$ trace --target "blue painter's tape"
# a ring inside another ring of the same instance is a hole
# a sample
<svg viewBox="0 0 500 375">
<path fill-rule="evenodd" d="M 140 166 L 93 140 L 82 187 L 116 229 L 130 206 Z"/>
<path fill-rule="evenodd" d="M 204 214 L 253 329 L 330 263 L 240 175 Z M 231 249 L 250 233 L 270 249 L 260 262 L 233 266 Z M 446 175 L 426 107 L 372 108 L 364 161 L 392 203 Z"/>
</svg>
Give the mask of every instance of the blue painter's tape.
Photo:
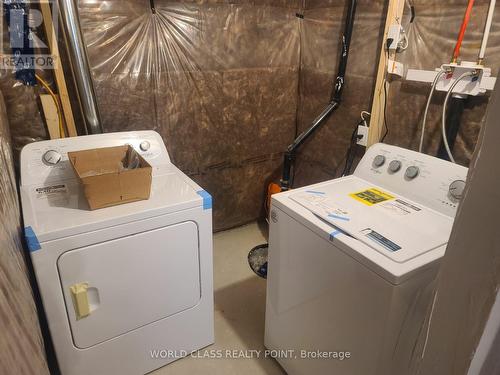
<svg viewBox="0 0 500 375">
<path fill-rule="evenodd" d="M 310 191 L 305 191 L 308 193 L 318 195 L 325 195 L 325 193 L 324 192 L 316 191 L 308 190 Z"/>
<path fill-rule="evenodd" d="M 207 191 L 203 190 L 199 191 L 196 193 L 201 196 L 203 199 L 203 209 L 205 210 L 212 209 L 212 197 Z"/>
<path fill-rule="evenodd" d="M 343 233 L 339 230 L 336 230 L 330 234 L 330 241 L 331 241 L 339 235 Z"/>
<path fill-rule="evenodd" d="M 25 228 L 25 237 L 29 252 L 34 252 L 40 250 L 41 248 L 40 244 L 37 237 L 32 228 L 31 226 Z"/>
<path fill-rule="evenodd" d="M 335 219 L 346 221 L 350 221 L 350 219 L 346 217 L 341 216 L 332 214 L 329 214 L 328 217 Z"/>
</svg>

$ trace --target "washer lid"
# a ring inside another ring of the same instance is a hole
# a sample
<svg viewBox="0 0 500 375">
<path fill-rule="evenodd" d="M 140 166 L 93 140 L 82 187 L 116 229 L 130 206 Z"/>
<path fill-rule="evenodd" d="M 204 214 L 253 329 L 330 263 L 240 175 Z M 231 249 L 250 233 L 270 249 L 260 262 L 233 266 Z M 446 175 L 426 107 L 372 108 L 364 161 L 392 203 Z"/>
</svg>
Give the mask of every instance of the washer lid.
<svg viewBox="0 0 500 375">
<path fill-rule="evenodd" d="M 39 241 L 43 242 L 105 228 L 155 216 L 167 214 L 187 209 L 206 205 L 206 199 L 201 193 L 204 191 L 180 171 L 173 169 L 173 173 L 153 176 L 150 199 L 91 211 L 88 207 L 80 184 L 75 180 L 70 180 L 47 186 L 22 186 L 21 191 L 25 227 L 32 227 Z"/>
<path fill-rule="evenodd" d="M 303 190 L 291 194 L 290 198 L 316 215 L 387 257 L 398 263 L 403 263 L 446 244 L 449 238 L 453 223 L 453 219 L 419 204 L 356 177 L 352 177 L 326 183 L 315 189 Z"/>
</svg>

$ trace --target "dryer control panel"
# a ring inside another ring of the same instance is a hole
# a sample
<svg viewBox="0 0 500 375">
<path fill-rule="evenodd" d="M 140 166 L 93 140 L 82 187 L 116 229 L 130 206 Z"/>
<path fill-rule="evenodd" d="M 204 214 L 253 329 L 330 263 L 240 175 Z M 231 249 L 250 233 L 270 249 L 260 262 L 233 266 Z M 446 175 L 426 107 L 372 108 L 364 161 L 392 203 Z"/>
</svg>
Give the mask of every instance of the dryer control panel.
<svg viewBox="0 0 500 375">
<path fill-rule="evenodd" d="M 369 148 L 354 173 L 358 177 L 413 200 L 448 216 L 454 217 L 458 205 L 464 194 L 468 169 L 462 166 L 428 155 L 390 145 L 377 144 Z"/>
<path fill-rule="evenodd" d="M 157 174 L 171 166 L 170 158 L 160 135 L 153 131 L 138 131 L 132 132 L 111 133 L 77 137 L 32 143 L 24 147 L 21 153 L 21 185 L 25 186 L 51 182 L 56 182 L 76 178 L 68 158 L 68 152 L 95 148 L 111 147 L 129 144 L 143 156 L 153 168 L 153 175 Z"/>
</svg>

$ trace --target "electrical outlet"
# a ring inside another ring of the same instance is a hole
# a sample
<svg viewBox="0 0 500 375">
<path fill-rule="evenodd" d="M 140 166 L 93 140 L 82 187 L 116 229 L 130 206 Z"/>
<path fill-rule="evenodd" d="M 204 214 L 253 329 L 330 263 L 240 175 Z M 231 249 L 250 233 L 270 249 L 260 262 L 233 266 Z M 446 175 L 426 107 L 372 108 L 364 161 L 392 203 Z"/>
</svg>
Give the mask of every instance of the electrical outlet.
<svg viewBox="0 0 500 375">
<path fill-rule="evenodd" d="M 358 126 L 357 135 L 357 144 L 366 147 L 367 145 L 368 139 L 369 127 L 364 125 L 360 125 Z"/>
<path fill-rule="evenodd" d="M 391 40 L 391 43 L 387 46 L 389 50 L 397 50 L 401 37 L 401 33 L 402 29 L 400 24 L 394 24 L 389 27 L 386 40 Z"/>
</svg>

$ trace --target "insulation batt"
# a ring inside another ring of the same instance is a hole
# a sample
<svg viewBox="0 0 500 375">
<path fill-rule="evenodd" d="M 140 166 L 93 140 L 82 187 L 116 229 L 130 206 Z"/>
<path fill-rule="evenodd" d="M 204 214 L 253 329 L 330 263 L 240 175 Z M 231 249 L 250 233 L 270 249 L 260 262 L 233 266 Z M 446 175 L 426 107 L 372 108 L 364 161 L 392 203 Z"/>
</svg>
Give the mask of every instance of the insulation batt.
<svg viewBox="0 0 500 375">
<path fill-rule="evenodd" d="M 298 133 L 307 128 L 328 102 L 337 68 L 340 38 L 346 7 L 346 0 L 239 0 L 155 1 L 156 15 L 152 12 L 149 0 L 80 0 L 79 4 L 80 18 L 88 51 L 105 132 L 154 129 L 163 136 L 174 162 L 214 196 L 214 228 L 219 230 L 243 224 L 261 216 L 267 182 L 280 179 L 282 153 Z M 342 106 L 299 152 L 295 173 L 295 186 L 302 186 L 338 176 L 343 167 L 346 152 L 353 127 L 358 123 L 361 110 L 370 110 L 385 19 L 386 0 L 359 0 Z M 433 69 L 450 59 L 465 7 L 464 1 L 456 0 L 413 0 L 417 14 L 410 35 L 410 47 L 398 57 L 410 68 Z M 413 149 L 418 147 L 420 126 L 429 84 L 394 81 L 390 85 L 387 117 L 390 130 L 386 142 Z M 5 90 L 15 149 L 46 136 L 33 89 L 15 85 L 11 74 L 3 71 L 1 86 Z M 487 96 L 468 99 L 455 151 L 456 160 L 465 165 L 471 158 L 488 100 Z M 488 5 L 487 0 L 477 0 L 462 50 L 462 60 L 476 61 Z M 444 96 L 437 93 L 431 106 L 425 152 L 436 153 L 440 139 L 439 126 L 440 111 Z M 497 76 L 500 66 L 500 2 L 495 17 L 485 63 Z M 403 24 L 409 22 L 406 8 Z"/>
<path fill-rule="evenodd" d="M 14 171 L 10 136 L 6 112 L 3 97 L 0 91 L 0 172 L 0 244 L 0 373 L 5 374 L 28 375 L 49 375 L 45 357 L 44 348 L 32 292 L 28 278 L 24 255 L 25 251 L 21 242 L 21 226 L 20 211 Z"/>
</svg>

